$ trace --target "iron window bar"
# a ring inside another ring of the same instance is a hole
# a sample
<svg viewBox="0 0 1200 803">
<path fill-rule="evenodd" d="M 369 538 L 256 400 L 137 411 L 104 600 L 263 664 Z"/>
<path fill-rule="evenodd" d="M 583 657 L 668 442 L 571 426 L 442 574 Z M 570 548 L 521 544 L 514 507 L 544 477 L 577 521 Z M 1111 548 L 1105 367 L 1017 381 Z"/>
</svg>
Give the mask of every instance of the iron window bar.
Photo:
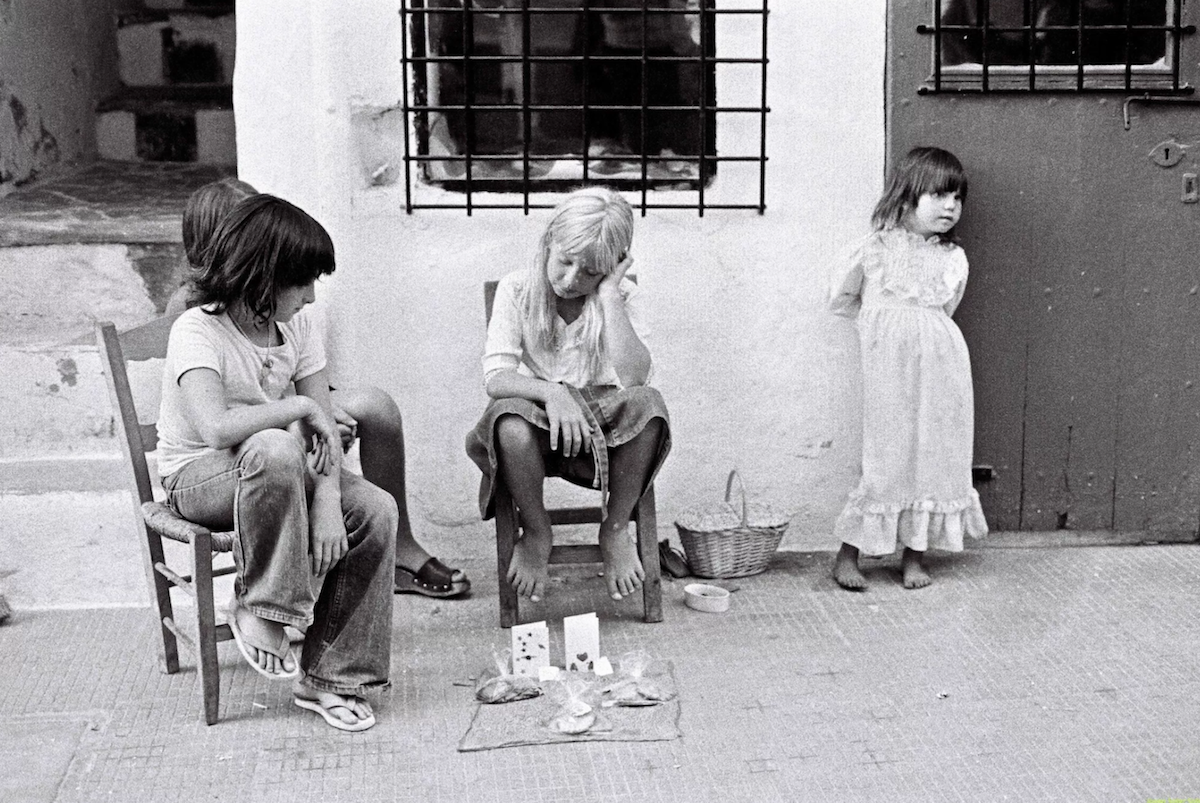
<svg viewBox="0 0 1200 803">
<path fill-rule="evenodd" d="M 533 196 L 562 191 L 600 177 L 615 189 L 639 193 L 642 215 L 649 209 L 696 209 L 702 217 L 706 209 L 765 210 L 767 84 L 767 32 L 768 0 L 761 0 L 761 7 L 715 8 L 715 0 L 700 0 L 684 8 L 652 6 L 661 0 L 642 0 L 641 6 L 614 8 L 596 6 L 597 0 L 582 0 L 575 7 L 536 6 L 537 0 L 499 0 L 506 6 L 482 6 L 479 0 L 461 0 L 461 7 L 426 7 L 427 0 L 401 0 L 402 32 L 402 110 L 405 122 L 404 165 L 406 212 L 422 209 L 465 209 L 469 216 L 477 209 L 540 209 L 554 206 Z M 640 16 L 641 49 L 633 54 L 594 53 L 586 42 L 581 52 L 549 55 L 533 53 L 531 24 L 534 14 L 573 16 L 587 26 L 598 16 Z M 638 63 L 642 77 L 639 104 L 619 104 L 593 101 L 588 64 Z M 698 54 L 692 55 L 650 54 L 648 26 L 652 16 L 684 15 L 698 20 Z M 637 153 L 592 153 L 593 133 L 587 119 L 592 112 L 631 113 L 638 118 Z M 694 65 L 699 69 L 697 103 L 652 103 L 648 93 L 650 65 Z M 691 152 L 653 151 L 647 142 L 649 113 L 694 113 L 699 145 Z M 582 65 L 579 103 L 531 103 L 534 65 Z M 757 163 L 757 201 L 744 203 L 710 203 L 705 192 L 720 163 Z M 582 151 L 535 152 L 534 115 L 545 112 L 580 114 Z M 761 27 L 761 53 L 756 56 L 716 56 L 714 36 L 717 17 L 726 16 L 758 17 Z M 716 103 L 714 74 L 719 65 L 758 65 L 760 72 L 758 104 L 725 106 Z M 757 154 L 717 154 L 714 125 L 720 115 L 759 115 L 759 145 Z M 475 53 L 475 15 L 494 17 L 520 15 L 520 53 Z M 520 65 L 521 102 L 475 102 L 476 70 L 486 65 Z M 478 123 L 488 113 L 516 113 L 521 132 L 519 152 L 482 153 L 477 145 Z M 429 19 L 454 14 L 461 20 L 460 54 L 430 52 Z M 463 115 L 463 146 L 459 153 L 431 153 L 430 146 L 433 114 L 446 126 L 449 114 Z M 431 71 L 448 64 L 462 70 L 462 102 L 429 102 Z M 581 177 L 534 175 L 534 164 L 580 162 Z M 417 198 L 413 187 L 423 180 L 449 191 L 457 200 Z M 652 189 L 694 190 L 696 203 L 654 198 Z M 613 176 L 592 166 L 613 163 L 628 165 L 637 162 L 636 178 L 624 170 Z M 461 165 L 462 178 L 431 177 L 432 166 Z M 519 175 L 483 174 L 487 166 L 519 165 Z M 681 164 L 691 166 L 687 174 L 663 175 Z M 408 133 L 417 146 L 414 154 Z M 656 165 L 665 169 L 654 175 Z"/>
<path fill-rule="evenodd" d="M 1181 37 L 1196 33 L 1196 25 L 1181 25 L 1182 0 L 1167 0 L 1163 6 L 1166 19 L 1162 24 L 1133 22 L 1133 0 L 1126 0 L 1120 23 L 1086 23 L 1083 0 L 1075 0 L 1076 21 L 1069 24 L 1039 24 L 1038 14 L 1051 0 L 1022 0 L 1023 25 L 996 25 L 991 22 L 991 0 L 973 0 L 977 22 L 973 24 L 943 23 L 943 14 L 948 0 L 933 0 L 934 22 L 916 26 L 917 33 L 932 37 L 933 63 L 930 79 L 917 90 L 919 94 L 950 93 L 965 94 L 1051 92 L 1142 92 L 1148 95 L 1192 94 L 1194 88 L 1181 81 Z M 1086 54 L 1089 33 L 1123 32 L 1121 48 L 1124 58 L 1119 62 L 1089 62 Z M 1074 63 L 1038 61 L 1036 47 L 1039 36 L 1074 33 Z M 945 65 L 945 40 L 950 36 L 979 37 L 979 61 Z M 1020 35 L 1024 42 L 1025 60 L 1018 63 L 993 64 L 992 42 L 1001 35 Z M 1134 61 L 1133 46 L 1135 33 L 1164 35 L 1163 64 Z M 1013 80 L 1021 67 L 1027 79 L 1020 82 Z M 947 77 L 947 70 L 952 71 L 954 81 Z"/>
</svg>

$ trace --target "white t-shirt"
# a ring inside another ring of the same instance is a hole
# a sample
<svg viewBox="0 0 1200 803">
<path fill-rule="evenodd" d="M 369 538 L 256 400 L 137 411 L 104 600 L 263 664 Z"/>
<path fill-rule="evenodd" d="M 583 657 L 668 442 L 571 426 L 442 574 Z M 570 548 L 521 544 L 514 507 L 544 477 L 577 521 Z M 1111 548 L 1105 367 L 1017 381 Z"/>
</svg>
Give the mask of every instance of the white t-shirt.
<svg viewBox="0 0 1200 803">
<path fill-rule="evenodd" d="M 229 408 L 261 404 L 275 401 L 292 392 L 292 384 L 323 369 L 326 359 L 320 328 L 313 316 L 303 310 L 286 323 L 277 324 L 283 340 L 283 345 L 268 348 L 256 346 L 244 337 L 226 313 L 210 314 L 198 307 L 185 311 L 173 325 L 168 342 L 158 423 L 159 445 L 158 470 L 161 477 L 169 476 L 194 459 L 214 451 L 203 442 L 187 416 L 179 380 L 186 371 L 198 368 L 211 368 L 221 377 Z"/>
<path fill-rule="evenodd" d="M 517 369 L 528 375 L 548 381 L 578 387 L 621 384 L 610 361 L 603 364 L 597 373 L 588 370 L 588 355 L 585 345 L 579 342 L 579 331 L 582 327 L 582 315 L 569 325 L 556 315 L 554 320 L 559 348 L 553 351 L 543 348 L 524 335 L 521 301 L 528 275 L 526 271 L 516 271 L 505 276 L 498 282 L 482 361 L 485 381 L 498 371 Z M 638 285 L 627 279 L 621 281 L 620 289 L 632 327 L 643 343 L 647 344 L 648 326 Z"/>
</svg>

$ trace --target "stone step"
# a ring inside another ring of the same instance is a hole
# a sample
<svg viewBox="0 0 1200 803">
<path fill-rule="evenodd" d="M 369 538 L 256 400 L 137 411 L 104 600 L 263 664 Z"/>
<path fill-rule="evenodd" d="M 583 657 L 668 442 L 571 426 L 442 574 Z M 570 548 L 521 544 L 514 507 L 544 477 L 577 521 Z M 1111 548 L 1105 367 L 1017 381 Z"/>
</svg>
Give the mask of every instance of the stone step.
<svg viewBox="0 0 1200 803">
<path fill-rule="evenodd" d="M 236 165 L 236 139 L 231 86 L 182 85 L 154 87 L 127 87 L 97 106 L 97 148 L 102 159 L 138 162 L 186 162 L 216 165 Z"/>
<path fill-rule="evenodd" d="M 214 5 L 209 7 L 191 7 L 179 10 L 149 10 L 119 15 L 117 19 L 118 60 L 120 77 L 125 86 L 136 87 L 188 84 L 231 85 L 233 75 L 236 35 L 234 10 L 229 6 Z"/>
<path fill-rule="evenodd" d="M 160 314 L 184 275 L 184 259 L 180 242 L 40 245 L 0 248 L 0 276 L 4 276 L 6 291 L 0 298 L 0 346 L 18 349 L 43 349 L 79 342 L 91 344 L 93 324 L 99 320 L 111 320 L 121 328 L 131 327 Z M 0 375 L 13 376 L 7 369 Z"/>
<path fill-rule="evenodd" d="M 57 491 L 35 494 L 0 494 L 0 591 L 15 610 L 125 606 L 146 606 L 151 601 L 130 494 L 123 490 L 101 491 Z M 163 542 L 168 565 L 189 565 L 188 546 L 171 541 Z M 232 575 L 215 579 L 215 598 L 220 605 L 232 596 Z M 188 607 L 191 599 L 179 592 L 173 595 L 176 606 Z M 221 555 L 214 561 L 217 566 L 231 565 L 231 555 Z"/>
<path fill-rule="evenodd" d="M 159 315 L 183 276 L 182 246 L 177 242 L 142 244 L 77 244 L 0 247 L 0 275 L 5 276 L 8 290 L 0 300 L 0 375 L 6 378 L 0 385 L 0 462 L 118 455 L 107 390 L 93 338 L 94 323 L 108 319 L 121 328 L 129 328 Z M 157 405 L 157 376 L 147 381 L 150 404 Z M 38 472 L 17 472 L 34 477 Z"/>
</svg>

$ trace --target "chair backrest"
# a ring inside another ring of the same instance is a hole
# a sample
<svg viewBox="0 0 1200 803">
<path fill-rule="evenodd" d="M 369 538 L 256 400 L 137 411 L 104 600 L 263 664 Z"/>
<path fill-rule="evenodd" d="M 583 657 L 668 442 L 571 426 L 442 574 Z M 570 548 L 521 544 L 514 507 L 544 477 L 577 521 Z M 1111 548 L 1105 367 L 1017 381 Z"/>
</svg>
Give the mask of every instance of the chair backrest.
<svg viewBox="0 0 1200 803">
<path fill-rule="evenodd" d="M 153 501 L 153 492 L 145 453 L 156 450 L 158 438 L 156 425 L 152 423 L 144 424 L 140 422 L 129 377 L 127 363 L 165 358 L 170 327 L 179 316 L 172 315 L 158 318 L 120 334 L 112 323 L 102 322 L 95 326 L 96 340 L 124 453 L 133 475 L 133 488 L 138 496 L 134 507 L 141 503 Z"/>
</svg>

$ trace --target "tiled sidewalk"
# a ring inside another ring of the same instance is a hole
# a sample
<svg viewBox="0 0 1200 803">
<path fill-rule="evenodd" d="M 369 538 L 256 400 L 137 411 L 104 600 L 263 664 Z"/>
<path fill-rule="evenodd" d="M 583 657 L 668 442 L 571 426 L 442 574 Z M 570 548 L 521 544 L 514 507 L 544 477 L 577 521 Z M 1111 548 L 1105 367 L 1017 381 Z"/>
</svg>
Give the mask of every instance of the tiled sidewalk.
<svg viewBox="0 0 1200 803">
<path fill-rule="evenodd" d="M 397 597 L 392 686 L 375 700 L 380 724 L 364 734 L 339 734 L 290 704 L 288 685 L 265 681 L 240 663 L 231 643 L 222 649 L 222 720 L 211 728 L 202 724 L 194 671 L 165 677 L 154 666 L 149 613 L 138 609 L 19 612 L 0 634 L 0 801 L 336 801 L 1124 801 L 1200 797 L 1200 618 L 1200 547 L 1193 545 L 1040 549 L 978 549 L 934 560 L 935 586 L 915 593 L 900 589 L 892 561 L 874 565 L 868 594 L 841 592 L 827 577 L 829 554 L 781 554 L 768 574 L 724 583 L 738 589 L 728 614 L 700 614 L 682 607 L 682 582 L 666 583 L 665 623 L 642 624 L 635 603 L 600 607 L 602 648 L 612 657 L 636 647 L 673 662 L 680 687 L 682 739 L 664 742 L 569 744 L 460 753 L 455 750 L 473 715 L 471 690 L 460 685 L 490 661 L 491 650 L 507 639 L 496 625 L 495 578 L 483 559 L 467 563 L 477 588 L 465 602 Z M 550 619 L 553 649 L 561 651 L 561 615 L 592 609 L 600 581 L 571 574 L 557 578 L 552 599 L 529 613 Z"/>
</svg>

